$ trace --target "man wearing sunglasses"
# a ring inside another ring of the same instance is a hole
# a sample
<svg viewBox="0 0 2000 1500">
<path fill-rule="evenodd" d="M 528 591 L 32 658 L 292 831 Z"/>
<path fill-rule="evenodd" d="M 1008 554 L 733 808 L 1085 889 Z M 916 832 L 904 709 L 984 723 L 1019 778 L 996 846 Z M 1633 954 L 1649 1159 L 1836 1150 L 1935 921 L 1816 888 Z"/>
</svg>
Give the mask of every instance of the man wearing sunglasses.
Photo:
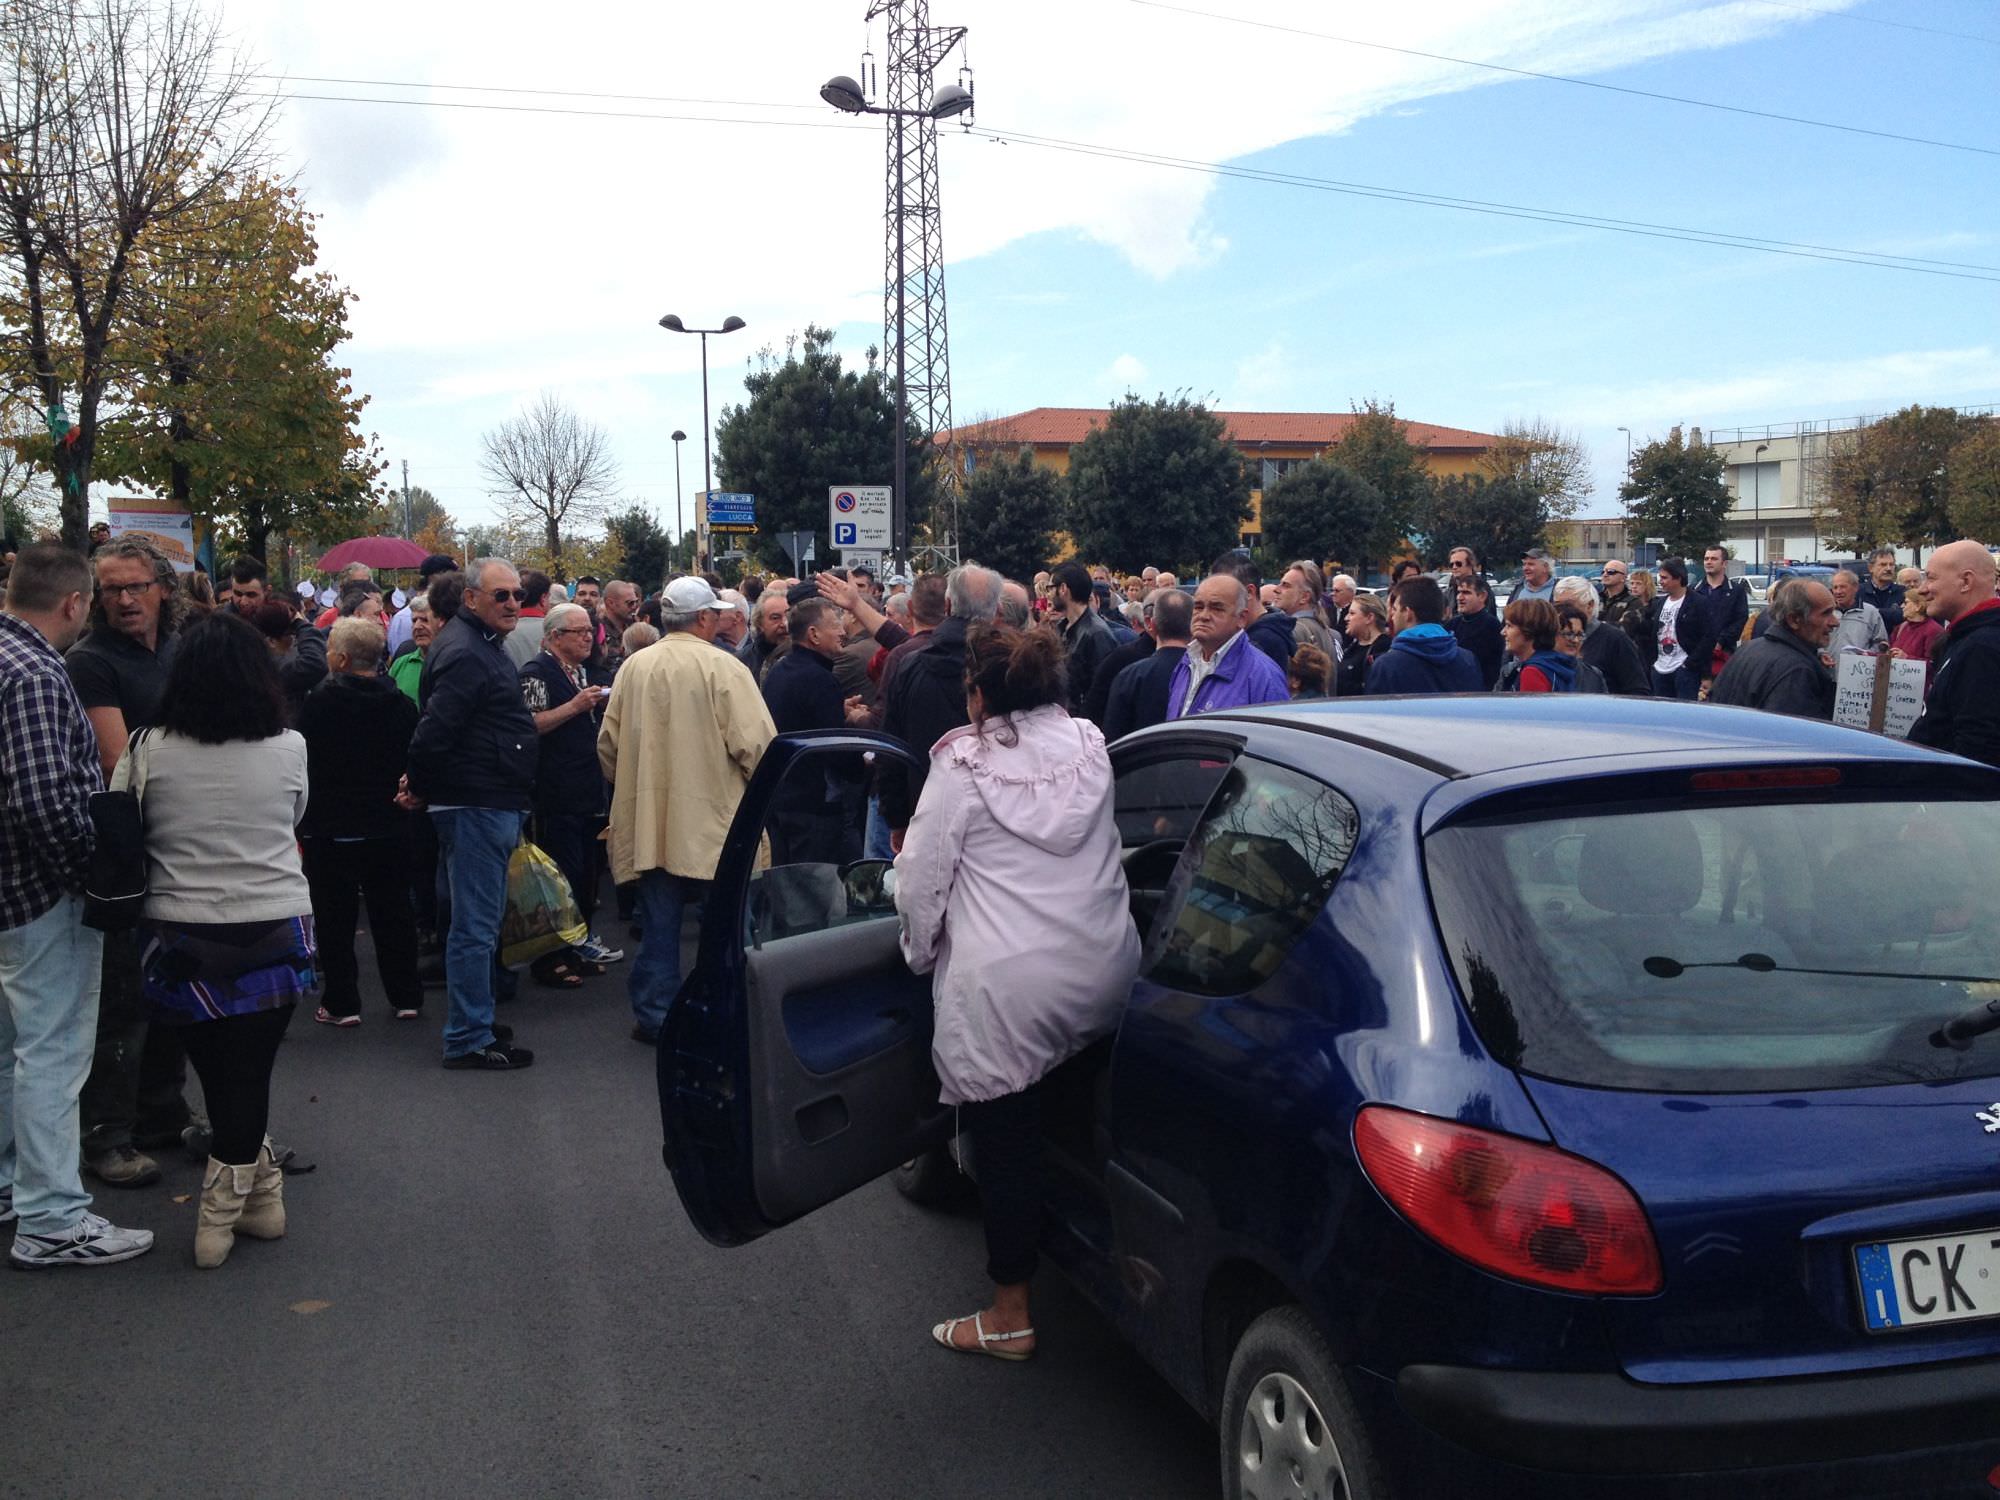
<svg viewBox="0 0 2000 1500">
<path fill-rule="evenodd" d="M 517 1070 L 533 1063 L 532 1051 L 512 1045 L 511 1030 L 494 1021 L 495 999 L 511 992 L 515 979 L 498 965 L 499 934 L 506 901 L 507 869 L 531 803 L 539 758 L 538 735 L 505 643 L 521 617 L 522 581 L 511 563 L 488 557 L 474 562 L 457 616 L 441 626 L 421 672 L 419 695 L 424 709 L 409 749 L 406 791 L 411 801 L 428 806 L 447 871 L 452 911 L 446 950 L 448 1014 L 444 1035 L 444 1067 L 456 1070 Z"/>
</svg>

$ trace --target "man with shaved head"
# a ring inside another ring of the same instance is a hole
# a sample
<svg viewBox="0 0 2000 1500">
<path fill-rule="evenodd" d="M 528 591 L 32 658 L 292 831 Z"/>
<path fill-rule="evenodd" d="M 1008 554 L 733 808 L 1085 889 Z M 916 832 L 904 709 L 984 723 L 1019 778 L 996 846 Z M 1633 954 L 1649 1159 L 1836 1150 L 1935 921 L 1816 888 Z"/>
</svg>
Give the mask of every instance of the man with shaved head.
<svg viewBox="0 0 2000 1500">
<path fill-rule="evenodd" d="M 1910 740 L 2000 767 L 2000 598 L 1996 598 L 1996 562 L 1982 543 L 1963 539 L 1940 548 L 1931 555 L 1919 587 L 1930 616 L 1948 627 L 1934 651 L 1924 711 L 1910 731 Z"/>
</svg>

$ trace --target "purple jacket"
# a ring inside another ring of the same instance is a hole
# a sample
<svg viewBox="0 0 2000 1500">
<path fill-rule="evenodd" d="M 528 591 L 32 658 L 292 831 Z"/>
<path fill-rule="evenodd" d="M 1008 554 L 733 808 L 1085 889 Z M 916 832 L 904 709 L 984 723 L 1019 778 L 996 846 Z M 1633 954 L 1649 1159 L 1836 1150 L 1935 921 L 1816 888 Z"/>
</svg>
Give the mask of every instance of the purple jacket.
<svg viewBox="0 0 2000 1500">
<path fill-rule="evenodd" d="M 1290 700 L 1289 685 L 1284 672 L 1243 632 L 1226 644 L 1225 654 L 1199 686 L 1194 701 L 1184 714 L 1182 708 L 1191 678 L 1191 651 L 1176 666 L 1168 693 L 1168 719 L 1175 719 L 1200 712 Z"/>
</svg>

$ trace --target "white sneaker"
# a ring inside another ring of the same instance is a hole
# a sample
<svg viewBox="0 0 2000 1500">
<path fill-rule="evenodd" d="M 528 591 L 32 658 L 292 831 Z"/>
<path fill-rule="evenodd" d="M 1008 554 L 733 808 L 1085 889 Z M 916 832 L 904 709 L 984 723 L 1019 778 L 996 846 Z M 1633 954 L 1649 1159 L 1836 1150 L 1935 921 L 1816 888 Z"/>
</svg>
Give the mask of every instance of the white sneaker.
<svg viewBox="0 0 2000 1500">
<path fill-rule="evenodd" d="M 607 946 L 599 936 L 593 933 L 588 936 L 585 941 L 574 946 L 579 956 L 588 961 L 607 964 L 619 962 L 625 957 L 624 950 Z"/>
<path fill-rule="evenodd" d="M 73 1228 L 51 1235 L 15 1234 L 9 1258 L 15 1268 L 36 1269 L 66 1265 L 95 1266 L 132 1259 L 152 1249 L 155 1235 L 149 1231 L 118 1228 L 96 1214 L 86 1213 Z"/>
</svg>

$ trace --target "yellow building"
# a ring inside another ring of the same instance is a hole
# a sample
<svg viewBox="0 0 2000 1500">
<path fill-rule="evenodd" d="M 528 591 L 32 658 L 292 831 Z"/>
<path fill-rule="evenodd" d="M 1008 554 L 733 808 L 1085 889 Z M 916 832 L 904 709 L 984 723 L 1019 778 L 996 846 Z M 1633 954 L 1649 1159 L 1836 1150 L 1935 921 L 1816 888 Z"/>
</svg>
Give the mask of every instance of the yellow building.
<svg viewBox="0 0 2000 1500">
<path fill-rule="evenodd" d="M 1241 533 L 1244 546 L 1254 545 L 1261 534 L 1261 491 L 1292 467 L 1331 453 L 1356 419 L 1352 413 L 1262 412 L 1217 411 L 1228 437 L 1252 466 L 1252 516 Z M 1036 464 L 1061 473 L 1068 471 L 1070 450 L 1108 417 L 1106 408 L 1042 407 L 953 429 L 950 442 L 964 452 L 967 471 L 972 472 L 984 457 L 1010 457 L 1024 446 L 1032 450 Z M 1472 474 L 1497 438 L 1490 434 L 1418 422 L 1406 422 L 1408 438 L 1424 450 L 1426 469 L 1435 476 Z"/>
</svg>

